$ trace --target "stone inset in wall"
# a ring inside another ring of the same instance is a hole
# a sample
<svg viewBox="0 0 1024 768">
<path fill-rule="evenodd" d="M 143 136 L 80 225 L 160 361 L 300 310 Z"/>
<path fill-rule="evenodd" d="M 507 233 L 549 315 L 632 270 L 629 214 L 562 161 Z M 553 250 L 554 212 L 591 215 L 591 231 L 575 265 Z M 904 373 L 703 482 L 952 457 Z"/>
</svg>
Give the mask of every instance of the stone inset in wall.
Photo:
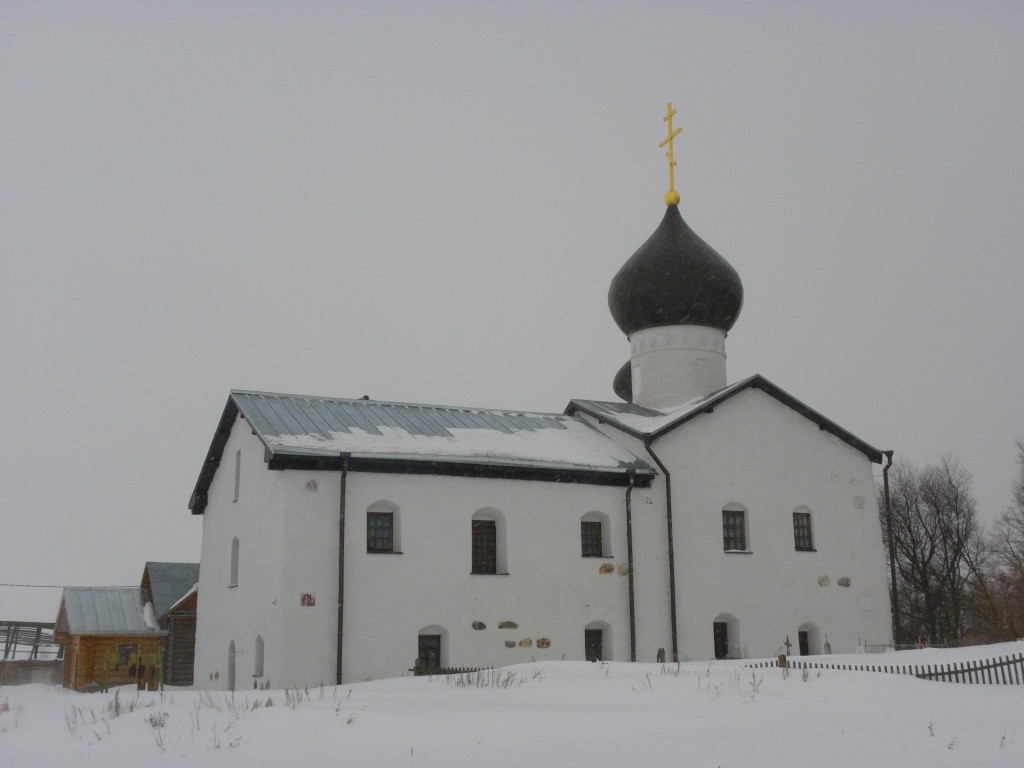
<svg viewBox="0 0 1024 768">
<path fill-rule="evenodd" d="M 307 482 L 305 487 L 307 491 L 312 492 L 318 492 L 318 483 L 317 479 L 311 479 Z"/>
<path fill-rule="evenodd" d="M 848 588 L 851 584 L 851 579 L 848 577 L 840 577 L 837 581 L 837 585 L 841 587 Z"/>
<path fill-rule="evenodd" d="M 599 568 L 599 573 L 604 574 L 609 574 L 615 572 L 615 566 L 610 563 L 603 563 Z"/>
<path fill-rule="evenodd" d="M 523 638 L 518 642 L 519 647 L 527 648 L 532 647 L 533 643 L 532 638 Z"/>
<path fill-rule="evenodd" d="M 518 629 L 518 624 L 513 621 L 506 620 L 501 622 L 497 625 L 499 629 Z"/>
<path fill-rule="evenodd" d="M 505 643 L 504 644 L 506 648 L 516 648 L 518 644 L 514 641 L 505 641 Z"/>
<path fill-rule="evenodd" d="M 471 623 L 474 630 L 482 630 L 486 629 L 486 624 L 479 621 L 475 621 Z"/>
<path fill-rule="evenodd" d="M 551 643 L 550 639 L 545 637 L 536 639 L 536 647 L 540 649 L 545 649 L 550 647 Z"/>
<path fill-rule="evenodd" d="M 821 575 L 818 580 L 819 585 L 823 587 L 828 587 L 830 584 L 830 578 L 826 575 Z"/>
<path fill-rule="evenodd" d="M 629 574 L 629 563 L 620 563 L 617 567 L 617 571 L 620 576 L 625 576 Z"/>
</svg>

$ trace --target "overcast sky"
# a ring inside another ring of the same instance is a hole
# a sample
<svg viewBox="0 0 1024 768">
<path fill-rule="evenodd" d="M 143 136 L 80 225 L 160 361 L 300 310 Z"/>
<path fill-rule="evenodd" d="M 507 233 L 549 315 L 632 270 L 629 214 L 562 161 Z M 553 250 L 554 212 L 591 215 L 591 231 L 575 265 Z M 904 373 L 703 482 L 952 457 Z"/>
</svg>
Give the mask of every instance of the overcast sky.
<svg viewBox="0 0 1024 768">
<path fill-rule="evenodd" d="M 952 452 L 974 473 L 979 508 L 990 521 L 1006 506 L 1015 470 L 1014 439 L 1024 434 L 1024 4 L 1019 2 L 605 3 L 0 2 L 0 424 L 0 584 L 138 585 L 145 560 L 199 560 L 202 522 L 186 506 L 230 388 L 558 412 L 573 398 L 614 399 L 610 381 L 629 351 L 606 306 L 609 280 L 662 219 L 668 175 L 660 143 L 666 101 L 678 109 L 677 184 L 686 221 L 740 272 L 746 304 L 726 343 L 730 381 L 758 372 L 864 440 L 921 465 Z M 60 591 L 0 587 L 0 619 L 53 620 Z"/>
</svg>

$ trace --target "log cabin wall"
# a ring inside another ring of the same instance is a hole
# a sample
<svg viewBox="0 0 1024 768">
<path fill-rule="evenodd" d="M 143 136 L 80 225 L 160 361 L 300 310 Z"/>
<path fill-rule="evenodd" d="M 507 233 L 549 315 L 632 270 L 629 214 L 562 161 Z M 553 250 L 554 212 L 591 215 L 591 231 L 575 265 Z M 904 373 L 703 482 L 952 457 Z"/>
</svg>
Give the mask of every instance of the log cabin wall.
<svg viewBox="0 0 1024 768">
<path fill-rule="evenodd" d="M 73 635 L 61 637 L 66 649 L 63 679 L 63 687 L 77 691 L 98 690 L 102 685 L 113 686 L 142 683 L 153 685 L 156 672 L 151 660 L 155 654 L 163 654 L 163 637 L 107 636 L 87 636 Z M 135 661 L 140 650 L 143 658 L 143 668 L 138 670 Z M 114 662 L 104 677 L 104 660 L 109 659 Z"/>
<path fill-rule="evenodd" d="M 161 629 L 168 630 L 164 670 L 165 682 L 170 685 L 193 685 L 196 627 L 196 600 L 194 596 L 163 618 L 160 623 Z"/>
</svg>

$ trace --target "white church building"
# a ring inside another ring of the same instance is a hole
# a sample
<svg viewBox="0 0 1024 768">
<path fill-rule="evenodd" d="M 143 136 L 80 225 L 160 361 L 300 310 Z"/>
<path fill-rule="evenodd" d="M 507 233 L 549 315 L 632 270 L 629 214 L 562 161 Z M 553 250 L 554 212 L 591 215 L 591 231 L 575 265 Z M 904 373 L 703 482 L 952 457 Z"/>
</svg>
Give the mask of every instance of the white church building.
<svg viewBox="0 0 1024 768">
<path fill-rule="evenodd" d="M 728 384 L 724 341 L 742 309 L 743 289 L 736 271 L 685 224 L 672 189 L 663 221 L 612 280 L 608 306 L 631 345 L 631 358 L 614 379 L 619 402 L 572 400 L 561 415 L 241 391 L 231 391 L 189 504 L 193 514 L 204 515 L 194 676 L 196 686 L 238 690 L 367 680 L 446 668 L 490 667 L 545 659 L 631 661 L 766 657 L 791 654 L 856 653 L 865 643 L 891 642 L 890 604 L 872 466 L 883 454 L 759 375 Z"/>
</svg>

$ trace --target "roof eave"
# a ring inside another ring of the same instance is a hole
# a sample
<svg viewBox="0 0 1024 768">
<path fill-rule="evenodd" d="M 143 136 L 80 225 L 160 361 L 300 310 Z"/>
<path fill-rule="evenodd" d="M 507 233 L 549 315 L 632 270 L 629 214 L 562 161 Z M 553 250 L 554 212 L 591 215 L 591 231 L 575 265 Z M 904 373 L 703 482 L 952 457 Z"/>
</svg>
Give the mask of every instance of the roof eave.
<svg viewBox="0 0 1024 768">
<path fill-rule="evenodd" d="M 239 409 L 232 395 L 228 399 L 217 427 L 189 502 L 188 506 L 194 515 L 200 515 L 204 513 L 207 502 L 207 494 L 213 478 L 220 464 L 221 458 Z"/>
<path fill-rule="evenodd" d="M 610 486 L 628 486 L 631 475 L 634 486 L 647 487 L 655 475 L 651 468 L 624 466 L 616 468 L 586 467 L 501 460 L 488 457 L 470 458 L 423 455 L 412 456 L 359 453 L 332 456 L 283 453 L 271 453 L 267 468 L 274 470 L 297 469 L 319 471 L 340 471 L 346 458 L 348 471 L 373 473 L 432 475 L 494 479 L 532 480 L 554 482 L 566 482 Z"/>
</svg>

